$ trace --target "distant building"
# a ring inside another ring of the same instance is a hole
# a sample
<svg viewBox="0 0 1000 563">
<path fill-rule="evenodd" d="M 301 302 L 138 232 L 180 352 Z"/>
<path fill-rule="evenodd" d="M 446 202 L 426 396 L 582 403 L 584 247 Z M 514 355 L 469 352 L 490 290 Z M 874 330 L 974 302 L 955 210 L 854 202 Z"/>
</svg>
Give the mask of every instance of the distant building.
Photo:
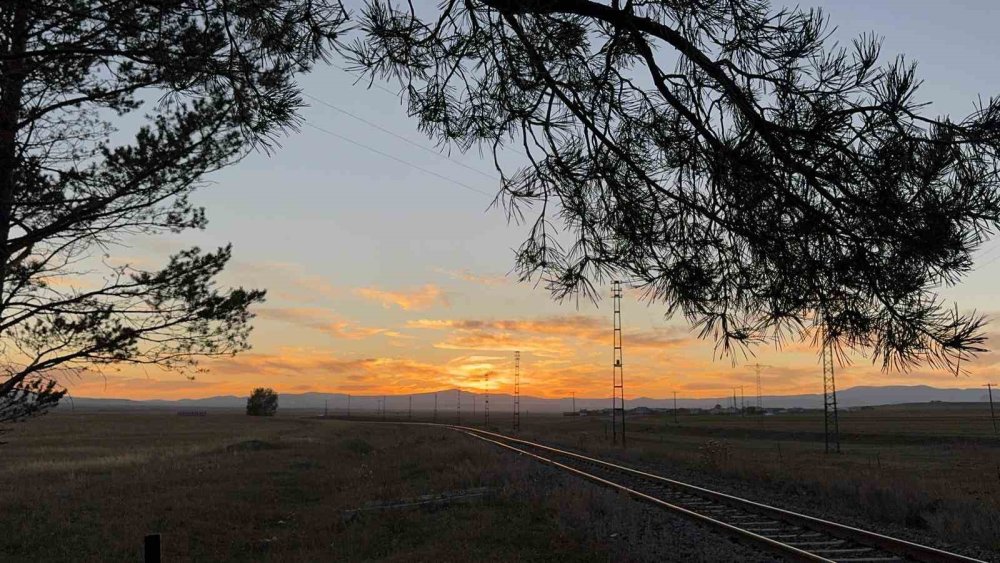
<svg viewBox="0 0 1000 563">
<path fill-rule="evenodd" d="M 721 405 L 717 404 L 709 411 L 709 414 L 716 415 L 730 414 L 734 414 L 738 411 L 732 407 L 723 408 Z"/>
</svg>

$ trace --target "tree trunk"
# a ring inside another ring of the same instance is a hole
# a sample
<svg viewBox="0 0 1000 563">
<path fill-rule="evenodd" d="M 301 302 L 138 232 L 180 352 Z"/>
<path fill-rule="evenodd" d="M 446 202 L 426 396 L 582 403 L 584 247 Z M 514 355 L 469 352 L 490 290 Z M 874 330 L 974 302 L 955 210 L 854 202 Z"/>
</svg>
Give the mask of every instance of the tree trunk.
<svg viewBox="0 0 1000 563">
<path fill-rule="evenodd" d="M 27 62 L 24 57 L 29 31 L 29 0 L 15 0 L 14 5 L 6 8 L 13 11 L 10 28 L 7 32 L 8 42 L 2 46 L 3 63 L 0 67 L 0 319 L 4 317 L 6 298 L 4 294 L 10 256 L 8 244 L 16 186 L 16 172 L 18 159 L 17 146 L 18 123 L 22 100 L 22 92 L 27 72 Z"/>
</svg>

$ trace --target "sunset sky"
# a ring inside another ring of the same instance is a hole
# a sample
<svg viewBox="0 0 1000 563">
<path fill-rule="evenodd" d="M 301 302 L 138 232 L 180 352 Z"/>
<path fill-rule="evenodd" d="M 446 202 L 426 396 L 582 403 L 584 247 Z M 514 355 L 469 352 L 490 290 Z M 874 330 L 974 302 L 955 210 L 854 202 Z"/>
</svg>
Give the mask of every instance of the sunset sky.
<svg viewBox="0 0 1000 563">
<path fill-rule="evenodd" d="M 198 192 L 194 200 L 207 208 L 210 223 L 206 231 L 135 240 L 114 252 L 118 259 L 155 269 L 169 253 L 195 244 L 207 249 L 233 242 L 235 259 L 222 279 L 226 284 L 269 289 L 268 302 L 258 308 L 252 350 L 234 358 L 204 363 L 212 370 L 189 380 L 180 374 L 124 367 L 65 381 L 74 397 L 175 398 L 244 393 L 264 384 L 286 393 L 313 391 L 370 394 L 424 392 L 447 388 L 482 389 L 482 373 L 492 370 L 491 388 L 508 391 L 513 350 L 522 351 L 522 394 L 542 396 L 608 397 L 611 377 L 611 301 L 554 303 L 545 290 L 507 276 L 525 229 L 509 224 L 501 211 L 487 209 L 498 185 L 490 163 L 477 153 L 440 158 L 347 115 L 344 110 L 425 147 L 435 146 L 418 132 L 398 98 L 385 90 L 354 85 L 352 75 L 333 67 L 320 67 L 302 80 L 305 93 L 335 107 L 306 98 L 305 126 L 272 155 L 257 154 L 210 178 L 213 184 Z M 978 96 L 1000 95 L 996 9 L 994 1 L 804 0 L 799 6 L 824 6 L 843 43 L 866 31 L 885 36 L 884 57 L 902 53 L 917 61 L 923 99 L 935 101 L 930 111 L 960 118 L 973 111 Z M 727 395 L 732 387 L 754 381 L 746 362 L 768 364 L 763 377 L 765 394 L 809 393 L 822 391 L 818 353 L 806 344 L 756 349 L 756 358 L 716 358 L 712 342 L 698 341 L 681 318 L 664 319 L 662 305 L 639 302 L 637 293 L 627 292 L 623 305 L 626 397 L 665 397 L 675 390 L 684 398 Z M 907 374 L 883 373 L 864 359 L 837 372 L 839 387 L 872 384 L 927 384 L 942 387 L 973 387 L 1000 379 L 1000 355 L 991 352 L 970 366 L 969 378 L 923 368 Z M 979 266 L 960 287 L 942 292 L 965 308 L 1000 315 L 996 282 L 1000 277 L 1000 241 L 991 241 L 980 253 Z"/>
</svg>

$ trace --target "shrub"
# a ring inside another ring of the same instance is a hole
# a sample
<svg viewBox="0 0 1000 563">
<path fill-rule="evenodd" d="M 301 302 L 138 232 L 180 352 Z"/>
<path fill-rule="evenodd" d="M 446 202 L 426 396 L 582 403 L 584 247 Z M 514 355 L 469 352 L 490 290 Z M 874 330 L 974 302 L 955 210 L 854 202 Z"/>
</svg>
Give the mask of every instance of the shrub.
<svg viewBox="0 0 1000 563">
<path fill-rule="evenodd" d="M 365 455 L 369 453 L 374 449 L 370 443 L 363 439 L 359 438 L 351 438 L 343 442 L 343 446 L 348 450 L 359 455 Z"/>
<path fill-rule="evenodd" d="M 247 400 L 247 414 L 251 416 L 274 416 L 278 407 L 278 396 L 271 388 L 255 388 Z"/>
</svg>

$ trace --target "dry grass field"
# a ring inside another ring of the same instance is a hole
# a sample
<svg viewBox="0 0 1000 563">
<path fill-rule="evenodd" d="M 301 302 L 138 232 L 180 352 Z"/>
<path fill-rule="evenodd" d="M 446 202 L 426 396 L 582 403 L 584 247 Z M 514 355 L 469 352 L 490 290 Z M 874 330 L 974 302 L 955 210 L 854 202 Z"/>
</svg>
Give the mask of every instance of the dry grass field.
<svg viewBox="0 0 1000 563">
<path fill-rule="evenodd" d="M 143 535 L 161 532 L 165 561 L 544 561 L 673 560 L 678 561 L 761 560 L 759 555 L 714 536 L 707 539 L 699 528 L 507 452 L 447 429 L 310 419 L 293 412 L 270 419 L 214 411 L 203 417 L 181 417 L 169 412 L 75 412 L 58 412 L 13 428 L 0 450 L 0 561 L 139 561 Z M 486 487 L 488 495 L 406 508 L 377 508 L 379 504 Z"/>
<path fill-rule="evenodd" d="M 607 419 L 584 417 L 525 417 L 523 436 L 648 466 L 663 474 L 728 489 L 732 493 L 871 528 L 878 528 L 919 541 L 931 541 L 1000 561 L 1000 438 L 994 435 L 988 412 L 981 406 L 928 405 L 891 407 L 841 413 L 842 454 L 824 455 L 822 414 L 808 413 L 761 417 L 681 415 L 676 424 L 671 416 L 634 417 L 628 420 L 629 449 L 612 448 L 606 438 Z"/>
<path fill-rule="evenodd" d="M 665 517 L 607 492 L 445 429 L 308 418 L 308 413 L 287 412 L 272 419 L 247 417 L 237 412 L 211 412 L 205 417 L 180 417 L 169 411 L 131 412 L 59 412 L 14 428 L 0 449 L 0 561 L 83 561 L 138 560 L 143 535 L 162 532 L 166 560 L 254 560 L 297 561 L 342 560 L 664 560 L 715 559 L 702 533 Z M 813 413 L 757 418 L 728 416 L 630 417 L 628 450 L 609 446 L 604 418 L 533 415 L 522 417 L 522 436 L 651 467 L 657 472 L 763 501 L 1000 561 L 1000 443 L 982 409 L 933 406 L 885 408 L 842 414 L 843 453 L 823 454 L 821 416 Z M 483 488 L 488 494 L 413 508 L 375 508 L 378 504 Z M 506 413 L 492 413 L 493 429 L 510 431 Z"/>
</svg>

